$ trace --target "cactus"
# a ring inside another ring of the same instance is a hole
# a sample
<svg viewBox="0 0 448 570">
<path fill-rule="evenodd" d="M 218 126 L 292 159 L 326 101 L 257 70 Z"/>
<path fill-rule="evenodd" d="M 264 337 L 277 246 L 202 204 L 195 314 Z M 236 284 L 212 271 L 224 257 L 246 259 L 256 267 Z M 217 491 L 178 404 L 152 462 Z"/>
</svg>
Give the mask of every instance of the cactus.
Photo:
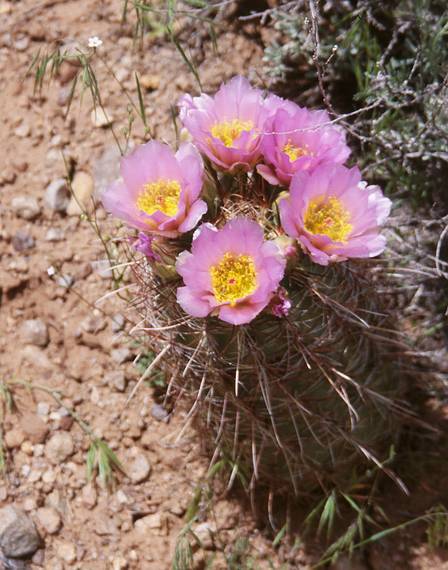
<svg viewBox="0 0 448 570">
<path fill-rule="evenodd" d="M 235 327 L 212 317 L 205 319 L 187 318 L 175 299 L 180 280 L 169 268 L 178 253 L 185 248 L 183 240 L 173 241 L 157 250 L 165 262 L 157 264 L 141 261 L 135 265 L 137 279 L 140 285 L 139 302 L 143 327 L 150 335 L 149 345 L 159 351 L 169 346 L 163 366 L 170 380 L 169 394 L 190 407 L 189 413 L 214 460 L 223 457 L 253 493 L 257 488 L 274 489 L 275 493 L 306 498 L 318 491 L 327 493 L 333 489 L 346 490 L 370 468 L 377 466 L 395 477 L 383 464 L 389 457 L 390 448 L 399 438 L 401 419 L 409 413 L 402 401 L 406 390 L 406 383 L 401 372 L 395 337 L 382 300 L 376 292 L 377 263 L 371 260 L 332 265 L 324 267 L 314 264 L 304 255 L 292 262 L 285 281 L 292 307 L 287 317 L 281 319 L 265 312 L 246 325 Z M 264 213 L 254 211 L 253 203 L 230 196 L 233 207 L 225 209 L 231 217 L 236 209 L 260 218 Z"/>
<path fill-rule="evenodd" d="M 141 327 L 169 379 L 167 395 L 189 406 L 187 421 L 193 421 L 214 463 L 220 460 L 229 467 L 229 487 L 237 477 L 253 497 L 268 490 L 271 511 L 273 495 L 306 499 L 316 496 L 332 497 L 368 483 L 371 472 L 382 471 L 403 485 L 389 467 L 392 446 L 398 442 L 402 421 L 411 414 L 406 402 L 406 376 L 400 364 L 400 345 L 377 282 L 384 284 L 378 262 L 372 259 L 385 249 L 385 238 L 379 233 L 392 205 L 379 188 L 362 182 L 359 170 L 341 165 L 350 153 L 343 131 L 332 125 L 325 111 L 311 111 L 251 87 L 240 77 L 221 87 L 215 98 L 184 96 L 179 116 L 196 144 L 183 143 L 175 154 L 165 145 L 152 141 L 122 160 L 123 182 L 116 183 L 102 196 L 105 208 L 141 231 L 133 249 L 143 254 L 132 261 L 139 292 L 133 304 L 139 308 Z M 370 477 L 370 486 L 376 486 L 376 477 Z"/>
</svg>

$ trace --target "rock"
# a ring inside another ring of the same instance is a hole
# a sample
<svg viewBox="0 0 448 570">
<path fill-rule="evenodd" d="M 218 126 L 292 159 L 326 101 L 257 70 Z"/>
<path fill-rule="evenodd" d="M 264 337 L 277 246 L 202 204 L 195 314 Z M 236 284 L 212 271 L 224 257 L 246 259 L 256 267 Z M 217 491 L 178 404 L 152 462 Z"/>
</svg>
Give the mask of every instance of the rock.
<svg viewBox="0 0 448 570">
<path fill-rule="evenodd" d="M 8 506 L 0 509 L 0 546 L 5 556 L 12 558 L 19 558 L 33 555 L 40 546 L 41 541 L 34 524 L 23 511 L 13 506 Z"/>
<path fill-rule="evenodd" d="M 169 420 L 169 413 L 160 405 L 156 403 L 154 403 L 151 408 L 151 413 L 152 417 L 159 421 L 167 423 Z"/>
<path fill-rule="evenodd" d="M 51 370 L 53 366 L 51 362 L 43 351 L 39 348 L 31 345 L 27 345 L 21 352 L 22 358 L 30 364 L 39 368 L 43 370 L 47 371 Z"/>
<path fill-rule="evenodd" d="M 100 107 L 97 107 L 91 111 L 91 121 L 94 127 L 99 128 L 103 128 L 108 126 L 112 124 L 113 120 L 112 116 L 108 110 Z"/>
<path fill-rule="evenodd" d="M 61 287 L 65 289 L 68 289 L 72 287 L 75 281 L 74 277 L 71 275 L 65 273 L 57 277 L 56 282 L 60 288 Z"/>
<path fill-rule="evenodd" d="M 94 405 L 98 405 L 100 401 L 100 394 L 96 386 L 93 386 L 91 390 L 90 400 Z"/>
<path fill-rule="evenodd" d="M 78 216 L 85 212 L 91 212 L 93 209 L 92 197 L 94 188 L 93 178 L 87 173 L 80 171 L 75 174 L 71 186 L 72 192 L 73 194 L 67 207 L 67 214 L 70 216 Z"/>
<path fill-rule="evenodd" d="M 76 561 L 77 556 L 76 555 L 76 549 L 75 544 L 63 541 L 65 542 L 59 542 L 56 547 L 57 552 L 59 557 L 67 563 L 71 564 Z"/>
<path fill-rule="evenodd" d="M 123 330 L 125 323 L 125 319 L 123 315 L 119 313 L 118 313 L 112 316 L 112 331 L 113 333 L 117 333 Z"/>
<path fill-rule="evenodd" d="M 56 534 L 60 529 L 62 525 L 62 521 L 60 515 L 54 508 L 50 507 L 42 507 L 37 510 L 37 518 L 40 524 L 45 530 L 47 534 Z"/>
<path fill-rule="evenodd" d="M 60 148 L 62 145 L 62 138 L 60 134 L 56 134 L 58 135 L 54 135 L 50 140 L 48 144 L 49 147 Z"/>
<path fill-rule="evenodd" d="M 117 370 L 109 372 L 104 376 L 103 383 L 108 386 L 112 386 L 119 392 L 123 392 L 126 388 L 126 380 L 124 372 L 121 370 Z"/>
<path fill-rule="evenodd" d="M 0 4 L 0 15 L 4 15 L 8 14 L 12 12 L 12 6 L 10 2 L 4 2 Z"/>
<path fill-rule="evenodd" d="M 114 557 L 114 558 L 112 562 L 112 570 L 125 570 L 129 567 L 127 561 L 123 556 Z"/>
<path fill-rule="evenodd" d="M 23 431 L 27 437 L 29 441 L 33 444 L 40 444 L 44 443 L 49 432 L 49 429 L 46 423 L 37 415 L 31 413 L 27 413 L 22 416 L 20 423 Z"/>
<path fill-rule="evenodd" d="M 30 134 L 30 128 L 28 124 L 26 123 L 22 123 L 14 130 L 14 134 L 18 137 L 21 138 L 25 138 L 29 136 Z"/>
<path fill-rule="evenodd" d="M 20 448 L 22 452 L 26 454 L 27 455 L 32 456 L 33 454 L 34 447 L 32 443 L 29 441 L 27 440 L 23 442 Z"/>
<path fill-rule="evenodd" d="M 96 315 L 92 314 L 85 318 L 81 323 L 81 327 L 85 332 L 95 334 L 105 329 L 107 325 L 106 321 L 100 317 Z"/>
<path fill-rule="evenodd" d="M 18 51 L 26 51 L 28 48 L 30 44 L 30 40 L 28 36 L 23 36 L 14 42 L 14 48 Z"/>
<path fill-rule="evenodd" d="M 50 405 L 46 402 L 42 401 L 37 403 L 36 411 L 38 416 L 43 417 L 49 416 L 48 415 L 50 411 Z"/>
<path fill-rule="evenodd" d="M 75 65 L 68 61 L 64 61 L 60 66 L 58 71 L 58 75 L 60 83 L 64 85 L 69 82 L 75 77 L 77 73 L 79 68 Z M 67 86 L 71 91 L 72 85 Z"/>
<path fill-rule="evenodd" d="M 96 196 L 98 196 L 107 189 L 110 184 L 120 176 L 120 152 L 116 145 L 107 146 L 100 157 L 94 162 L 93 169 L 93 174 Z"/>
<path fill-rule="evenodd" d="M 26 258 L 16 256 L 18 257 L 8 264 L 8 269 L 10 269 L 16 272 L 23 273 L 25 273 L 29 271 L 29 266 L 28 262 Z"/>
<path fill-rule="evenodd" d="M 97 503 L 97 492 L 93 484 L 89 484 L 84 486 L 81 494 L 83 503 L 87 508 L 91 509 L 95 507 Z"/>
<path fill-rule="evenodd" d="M 47 186 L 45 193 L 44 201 L 46 205 L 50 210 L 58 212 L 65 212 L 69 203 L 70 197 L 70 193 L 65 179 L 60 178 L 53 181 Z"/>
<path fill-rule="evenodd" d="M 212 527 L 208 522 L 204 522 L 193 526 L 192 530 L 199 540 L 203 549 L 208 550 L 212 550 L 214 547 L 214 541 L 213 539 L 215 531 Z"/>
<path fill-rule="evenodd" d="M 151 466 L 147 457 L 143 454 L 138 452 L 127 467 L 126 472 L 129 477 L 133 483 L 140 483 L 144 481 L 149 477 L 151 470 Z"/>
<path fill-rule="evenodd" d="M 37 509 L 37 505 L 36 500 L 32 497 L 28 497 L 24 499 L 23 504 L 23 509 L 27 512 L 35 511 Z"/>
<path fill-rule="evenodd" d="M 12 164 L 15 170 L 22 173 L 27 171 L 29 166 L 28 162 L 24 160 L 20 159 L 18 159 L 12 161 Z"/>
<path fill-rule="evenodd" d="M 128 361 L 132 360 L 133 356 L 131 351 L 130 349 L 126 347 L 122 347 L 122 348 L 113 349 L 111 352 L 111 358 L 118 364 L 122 364 Z"/>
<path fill-rule="evenodd" d="M 110 279 L 112 276 L 112 271 L 109 260 L 96 260 L 98 261 L 93 261 L 91 262 L 91 266 L 92 270 L 98 274 L 102 279 Z"/>
<path fill-rule="evenodd" d="M 80 345 L 81 344 L 90 348 L 97 349 L 101 349 L 102 347 L 102 343 L 100 339 L 94 334 L 83 332 L 81 332 L 81 336 L 77 338 L 77 343 L 78 341 Z"/>
<path fill-rule="evenodd" d="M 46 233 L 45 237 L 45 241 L 52 242 L 56 242 L 63 241 L 65 238 L 65 234 L 63 230 L 59 228 L 49 228 Z"/>
<path fill-rule="evenodd" d="M 15 214 L 19 217 L 28 220 L 32 220 L 38 217 L 41 211 L 41 209 L 36 199 L 30 196 L 15 196 L 11 202 L 11 207 Z"/>
<path fill-rule="evenodd" d="M 27 33 L 30 38 L 37 41 L 44 41 L 47 37 L 47 31 L 46 27 L 42 23 L 35 21 L 31 21 L 27 23 Z"/>
<path fill-rule="evenodd" d="M 30 319 L 23 322 L 20 328 L 20 333 L 24 343 L 29 344 L 40 347 L 46 347 L 49 341 L 49 337 L 47 325 L 40 319 Z"/>
<path fill-rule="evenodd" d="M 37 550 L 32 559 L 32 563 L 38 566 L 39 567 L 44 567 L 45 559 L 45 551 L 43 548 Z M 28 570 L 29 566 L 27 566 L 27 570 Z"/>
<path fill-rule="evenodd" d="M 66 460 L 69 456 L 73 454 L 74 448 L 73 440 L 71 436 L 68 432 L 63 431 L 55 433 L 47 443 L 45 447 L 45 455 L 53 464 L 57 465 Z"/>
<path fill-rule="evenodd" d="M 148 515 L 139 519 L 135 523 L 135 529 L 144 533 L 149 529 L 160 529 L 162 526 L 162 518 L 160 512 L 154 514 Z"/>
<path fill-rule="evenodd" d="M 63 107 L 68 104 L 69 101 L 72 93 L 72 85 L 67 85 L 60 87 L 57 97 L 57 102 L 59 106 Z"/>
<path fill-rule="evenodd" d="M 12 169 L 6 168 L 2 171 L 0 175 L 0 185 L 13 184 L 17 177 L 17 175 Z"/>
<path fill-rule="evenodd" d="M 120 489 L 121 490 L 118 490 L 116 494 L 116 498 L 119 504 L 124 505 L 128 503 L 129 501 L 129 500 L 125 493 Z"/>
<path fill-rule="evenodd" d="M 120 68 L 115 71 L 115 77 L 117 81 L 122 82 L 126 81 L 129 78 L 130 74 L 129 69 L 125 68 Z"/>
<path fill-rule="evenodd" d="M 18 252 L 26 251 L 33 248 L 35 244 L 34 238 L 25 230 L 22 229 L 17 231 L 14 235 L 12 239 L 12 244 L 14 249 Z"/>
<path fill-rule="evenodd" d="M 139 81 L 141 85 L 145 90 L 150 91 L 156 90 L 159 88 L 160 84 L 160 78 L 158 75 L 150 74 L 143 74 L 139 79 Z"/>
<path fill-rule="evenodd" d="M 20 429 L 11 429 L 5 432 L 4 439 L 5 444 L 8 449 L 13 449 L 20 448 L 25 439 L 25 433 Z"/>
</svg>

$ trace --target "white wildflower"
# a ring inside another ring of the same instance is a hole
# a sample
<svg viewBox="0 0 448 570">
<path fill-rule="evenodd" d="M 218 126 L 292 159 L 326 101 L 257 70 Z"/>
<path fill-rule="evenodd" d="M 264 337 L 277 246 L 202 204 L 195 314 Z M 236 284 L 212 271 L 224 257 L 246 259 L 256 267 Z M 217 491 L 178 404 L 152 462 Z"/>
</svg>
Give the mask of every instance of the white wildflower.
<svg viewBox="0 0 448 570">
<path fill-rule="evenodd" d="M 88 47 L 91 48 L 95 48 L 93 49 L 100 47 L 103 43 L 103 41 L 97 36 L 93 36 L 88 39 Z"/>
</svg>

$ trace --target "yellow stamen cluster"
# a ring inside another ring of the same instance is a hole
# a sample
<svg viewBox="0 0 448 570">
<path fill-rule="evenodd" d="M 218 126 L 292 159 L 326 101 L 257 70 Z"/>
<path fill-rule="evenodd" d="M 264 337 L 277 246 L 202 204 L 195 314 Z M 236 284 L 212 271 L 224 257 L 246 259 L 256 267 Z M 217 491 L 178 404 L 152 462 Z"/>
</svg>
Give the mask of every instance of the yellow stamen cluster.
<svg viewBox="0 0 448 570">
<path fill-rule="evenodd" d="M 136 204 L 138 209 L 150 215 L 158 211 L 170 217 L 174 216 L 177 214 L 181 188 L 179 182 L 175 180 L 160 179 L 144 185 L 143 190 L 138 197 Z"/>
<path fill-rule="evenodd" d="M 213 125 L 210 131 L 213 137 L 218 139 L 227 147 L 232 147 L 236 139 L 240 136 L 242 132 L 246 132 L 253 129 L 254 125 L 251 121 L 243 121 L 239 119 L 234 119 L 229 121 L 226 121 Z"/>
<path fill-rule="evenodd" d="M 257 286 L 257 278 L 255 264 L 253 258 L 248 255 L 237 255 L 227 252 L 218 264 L 211 267 L 210 272 L 214 296 L 219 303 L 230 303 L 233 307 L 238 300 L 254 292 Z"/>
<path fill-rule="evenodd" d="M 301 147 L 295 146 L 297 145 L 292 144 L 291 140 L 288 140 L 287 144 L 283 148 L 283 152 L 288 155 L 291 162 L 293 162 L 299 158 L 303 156 L 307 156 L 311 154 L 307 146 Z"/>
<path fill-rule="evenodd" d="M 352 228 L 350 221 L 350 214 L 348 210 L 344 208 L 340 201 L 335 196 L 331 196 L 325 199 L 318 197 L 311 201 L 307 209 L 304 220 L 305 224 L 305 229 L 312 234 L 322 234 L 327 236 L 334 241 L 346 243 L 346 239 Z"/>
</svg>

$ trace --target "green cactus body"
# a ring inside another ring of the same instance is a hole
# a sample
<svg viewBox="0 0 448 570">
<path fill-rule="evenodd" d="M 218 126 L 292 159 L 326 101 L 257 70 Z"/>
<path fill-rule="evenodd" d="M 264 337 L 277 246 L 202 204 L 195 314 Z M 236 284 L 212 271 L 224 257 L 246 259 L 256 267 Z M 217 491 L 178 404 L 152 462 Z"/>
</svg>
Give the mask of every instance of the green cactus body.
<svg viewBox="0 0 448 570">
<path fill-rule="evenodd" d="M 237 470 L 248 489 L 267 488 L 279 494 L 307 498 L 319 489 L 327 493 L 333 489 L 346 490 L 372 467 L 381 468 L 400 433 L 400 413 L 406 413 L 400 402 L 405 388 L 394 346 L 395 341 L 374 286 L 375 263 L 371 261 L 318 267 L 302 255 L 287 273 L 285 281 L 292 307 L 287 317 L 281 318 L 264 312 L 248 325 L 236 327 L 223 322 L 212 316 L 205 319 L 186 318 L 175 301 L 177 281 L 163 282 L 152 272 L 141 280 L 158 295 L 147 295 L 145 318 L 154 330 L 152 344 L 171 347 L 165 366 L 173 377 L 170 387 L 189 403 L 198 429 L 214 459 L 222 456 Z"/>
</svg>

